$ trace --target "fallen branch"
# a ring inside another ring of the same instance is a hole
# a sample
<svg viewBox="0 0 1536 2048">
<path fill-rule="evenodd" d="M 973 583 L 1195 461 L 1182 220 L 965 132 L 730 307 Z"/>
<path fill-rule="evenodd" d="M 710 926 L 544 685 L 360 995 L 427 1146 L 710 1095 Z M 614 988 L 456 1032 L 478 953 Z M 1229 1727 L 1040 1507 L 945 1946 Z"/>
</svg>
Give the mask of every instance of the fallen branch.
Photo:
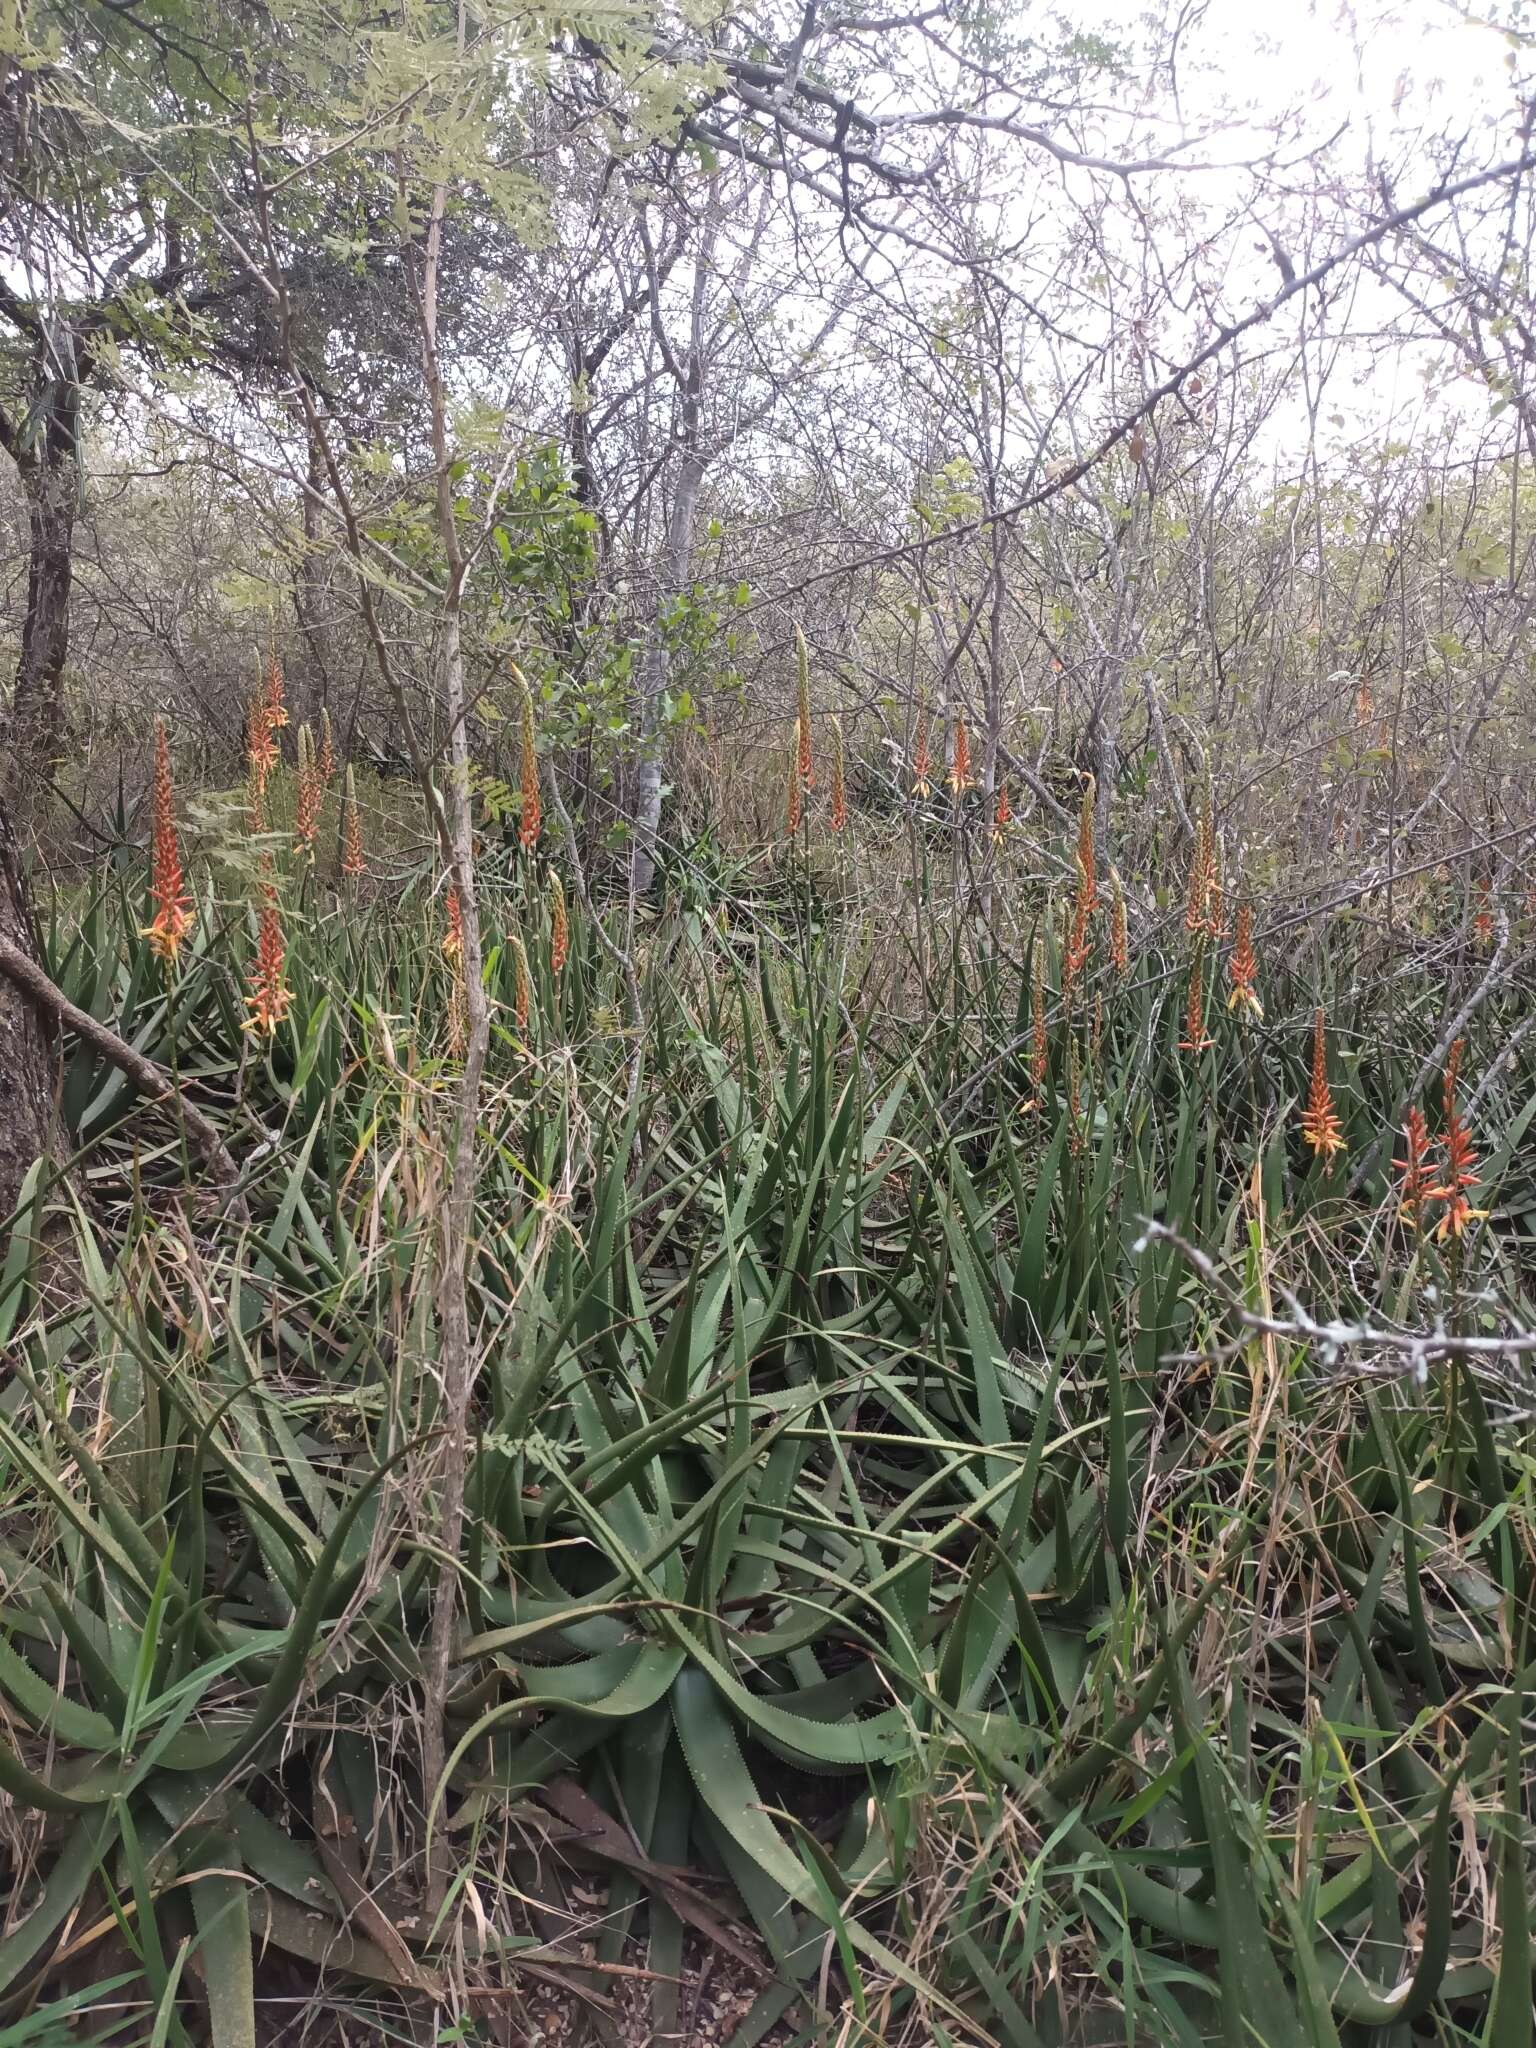
<svg viewBox="0 0 1536 2048">
<path fill-rule="evenodd" d="M 69 1001 L 47 974 L 12 941 L 0 934 L 0 970 L 53 1023 L 71 1031 L 126 1076 L 153 1102 L 173 1108 L 186 1134 L 212 1178 L 227 1190 L 226 1202 L 237 1215 L 246 1215 L 244 1199 L 238 1194 L 239 1170 L 213 1121 L 195 1106 L 164 1070 L 124 1041 L 117 1033 Z"/>
<path fill-rule="evenodd" d="M 1355 1348 L 1397 1354 L 1414 1377 L 1422 1381 L 1431 1362 L 1455 1358 L 1495 1359 L 1504 1356 L 1523 1357 L 1536 1352 L 1536 1332 L 1516 1332 L 1506 1335 L 1461 1334 L 1438 1327 L 1431 1331 L 1413 1331 L 1336 1318 L 1323 1322 L 1313 1317 L 1289 1288 L 1277 1288 L 1292 1312 L 1288 1320 L 1253 1310 L 1209 1258 L 1178 1233 L 1153 1219 L 1143 1219 L 1143 1235 L 1132 1251 L 1140 1251 L 1154 1241 L 1167 1242 L 1223 1301 L 1247 1331 L 1310 1346 L 1331 1363 L 1345 1350 Z"/>
</svg>

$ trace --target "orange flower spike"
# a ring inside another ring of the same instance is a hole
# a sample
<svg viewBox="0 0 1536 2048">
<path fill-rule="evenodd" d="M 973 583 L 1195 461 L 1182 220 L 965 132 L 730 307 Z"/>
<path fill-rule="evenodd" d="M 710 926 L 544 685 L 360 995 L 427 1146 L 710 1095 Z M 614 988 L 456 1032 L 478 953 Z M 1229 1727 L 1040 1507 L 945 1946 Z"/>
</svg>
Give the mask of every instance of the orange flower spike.
<svg viewBox="0 0 1536 2048">
<path fill-rule="evenodd" d="M 1315 1156 L 1323 1156 L 1326 1172 L 1331 1171 L 1333 1156 L 1347 1149 L 1327 1078 L 1325 1022 L 1322 1007 L 1315 1010 L 1313 1051 L 1308 1102 L 1302 1118 L 1302 1134 Z"/>
<path fill-rule="evenodd" d="M 287 726 L 290 722 L 285 700 L 285 686 L 283 672 L 274 649 L 270 655 L 264 683 L 263 704 L 265 719 L 269 734 Z"/>
<path fill-rule="evenodd" d="M 1001 848 L 1007 838 L 1007 832 L 1013 816 L 1006 781 L 999 783 L 994 816 L 993 833 L 993 842 L 995 846 Z"/>
<path fill-rule="evenodd" d="M 462 972 L 464 945 L 464 934 L 462 904 L 456 884 L 449 882 L 444 899 L 445 932 L 442 942 L 442 952 L 456 972 Z"/>
<path fill-rule="evenodd" d="M 841 833 L 847 824 L 846 771 L 844 741 L 840 720 L 833 716 L 831 723 L 833 742 L 830 813 L 829 822 L 833 833 Z"/>
<path fill-rule="evenodd" d="M 788 838 L 793 839 L 802 823 L 803 785 L 797 759 L 792 757 L 788 778 L 786 814 L 786 827 Z"/>
<path fill-rule="evenodd" d="M 1465 1041 L 1459 1037 L 1451 1043 L 1442 1077 L 1442 1102 L 1448 1124 L 1455 1116 L 1455 1099 Z"/>
<path fill-rule="evenodd" d="M 1474 886 L 1474 900 L 1476 907 L 1472 922 L 1474 936 L 1480 945 L 1485 944 L 1493 937 L 1495 926 L 1492 910 L 1490 886 L 1486 880 L 1479 880 Z"/>
<path fill-rule="evenodd" d="M 551 964 L 553 973 L 557 978 L 562 972 L 569 955 L 569 926 L 567 904 L 562 882 L 558 874 L 552 871 L 549 886 L 551 937 Z"/>
<path fill-rule="evenodd" d="M 531 1007 L 531 980 L 527 955 L 521 938 L 513 934 L 511 941 L 514 958 L 515 972 L 514 995 L 514 1018 L 517 1030 L 521 1032 L 526 1031 Z"/>
<path fill-rule="evenodd" d="M 1191 858 L 1185 916 L 1185 931 L 1192 936 L 1203 931 L 1206 925 L 1212 873 L 1213 854 L 1210 815 L 1208 805 L 1197 824 Z"/>
<path fill-rule="evenodd" d="M 287 1016 L 293 999 L 285 980 L 285 945 L 275 891 L 269 886 L 264 893 L 259 923 L 257 949 L 248 981 L 247 1006 L 251 1013 L 245 1027 L 270 1039 Z"/>
<path fill-rule="evenodd" d="M 929 716 L 927 706 L 925 701 L 920 705 L 912 758 L 913 791 L 917 797 L 926 798 L 931 795 L 931 760 L 929 740 Z"/>
<path fill-rule="evenodd" d="M 316 761 L 316 766 L 323 786 L 328 788 L 334 779 L 337 767 L 334 745 L 332 725 L 328 709 L 322 708 L 320 715 L 321 736 Z"/>
<path fill-rule="evenodd" d="M 1459 1038 L 1451 1047 L 1443 1079 L 1444 1131 L 1442 1141 L 1445 1162 L 1442 1182 L 1426 1190 L 1432 1198 L 1447 1205 L 1438 1227 L 1437 1237 L 1460 1239 L 1470 1221 L 1485 1218 L 1488 1212 L 1471 1205 L 1466 1191 L 1479 1185 L 1478 1158 L 1457 1107 L 1456 1094 L 1463 1043 Z"/>
<path fill-rule="evenodd" d="M 960 714 L 956 720 L 953 738 L 951 771 L 949 779 L 952 792 L 957 798 L 971 787 L 970 758 L 970 743 L 964 715 Z"/>
<path fill-rule="evenodd" d="M 1084 788 L 1079 817 L 1076 847 L 1076 858 L 1080 879 L 1080 888 L 1086 901 L 1087 914 L 1091 916 L 1099 901 L 1097 882 L 1095 839 L 1096 783 L 1092 773 L 1084 776 Z"/>
<path fill-rule="evenodd" d="M 270 772 L 279 756 L 263 694 L 259 690 L 249 701 L 246 723 L 246 750 L 253 811 L 262 817 L 257 829 L 264 829 L 263 801 Z"/>
<path fill-rule="evenodd" d="M 465 1008 L 466 1004 L 464 985 L 461 976 L 454 975 L 450 983 L 446 1023 L 446 1035 L 449 1053 L 454 1057 L 461 1057 L 466 1047 L 467 1036 Z"/>
<path fill-rule="evenodd" d="M 1112 867 L 1110 872 L 1112 904 L 1111 912 L 1110 953 L 1113 967 L 1117 977 L 1123 978 L 1129 970 L 1129 953 L 1127 907 L 1122 883 L 1117 869 Z"/>
<path fill-rule="evenodd" d="M 1090 922 L 1098 903 L 1094 842 L 1094 811 L 1096 788 L 1093 776 L 1086 776 L 1076 844 L 1077 887 L 1068 937 L 1063 956 L 1063 995 L 1070 993 L 1091 958 L 1092 946 Z"/>
<path fill-rule="evenodd" d="M 1085 881 L 1080 871 L 1072 918 L 1062 956 L 1062 993 L 1069 996 L 1091 957 L 1092 943 L 1089 922 L 1091 901 Z"/>
<path fill-rule="evenodd" d="M 520 672 L 513 670 L 521 687 L 521 752 L 520 773 L 521 795 L 519 842 L 523 850 L 530 850 L 537 845 L 541 829 L 542 814 L 540 784 L 535 739 L 535 716 L 532 695 Z"/>
<path fill-rule="evenodd" d="M 1231 985 L 1227 1006 L 1229 1010 L 1245 1010 L 1262 1021 L 1263 1009 L 1255 987 L 1258 965 L 1252 937 L 1252 908 L 1245 900 L 1237 911 L 1235 939 L 1228 965 L 1228 972 Z"/>
<path fill-rule="evenodd" d="M 324 791 L 312 734 L 308 724 L 303 724 L 298 730 L 298 770 L 294 832 L 297 843 L 312 856 L 316 839 Z"/>
<path fill-rule="evenodd" d="M 1429 1151 L 1428 1127 L 1422 1110 L 1415 1106 L 1408 1110 L 1403 1124 L 1404 1156 L 1393 1161 L 1401 1176 L 1399 1209 L 1417 1227 L 1422 1227 L 1424 1206 L 1433 1196 Z"/>
<path fill-rule="evenodd" d="M 151 885 L 150 894 L 155 916 L 142 932 L 152 950 L 170 969 L 175 965 L 181 944 L 192 926 L 191 902 L 185 886 L 174 816 L 174 792 L 168 744 L 163 722 L 157 724 L 152 803 Z"/>
<path fill-rule="evenodd" d="M 1178 1049 L 1197 1056 L 1215 1043 L 1205 1030 L 1204 945 L 1197 947 L 1191 965 L 1186 1007 L 1184 1034 L 1178 1042 Z"/>
<path fill-rule="evenodd" d="M 342 874 L 355 881 L 367 871 L 353 769 L 349 764 L 345 772 L 343 804 L 343 847 Z"/>
<path fill-rule="evenodd" d="M 808 648 L 802 631 L 796 627 L 797 666 L 797 773 L 802 790 L 808 792 L 813 788 L 813 757 Z"/>
</svg>

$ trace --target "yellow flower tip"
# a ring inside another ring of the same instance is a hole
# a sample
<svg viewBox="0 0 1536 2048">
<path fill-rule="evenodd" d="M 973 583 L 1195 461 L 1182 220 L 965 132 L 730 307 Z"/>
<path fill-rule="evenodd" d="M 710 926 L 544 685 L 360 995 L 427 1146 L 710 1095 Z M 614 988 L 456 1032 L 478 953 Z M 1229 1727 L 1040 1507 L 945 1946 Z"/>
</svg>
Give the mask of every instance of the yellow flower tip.
<svg viewBox="0 0 1536 2048">
<path fill-rule="evenodd" d="M 176 964 L 181 946 L 191 928 L 192 918 L 186 909 L 173 912 L 161 911 L 149 926 L 139 927 L 139 935 L 147 941 L 151 949 L 168 967 Z"/>
<path fill-rule="evenodd" d="M 1437 1237 L 1443 1241 L 1448 1237 L 1460 1238 L 1470 1222 L 1474 1220 L 1485 1220 L 1490 1212 L 1485 1209 L 1474 1208 L 1459 1196 L 1453 1196 L 1448 1209 L 1437 1228 Z"/>
</svg>

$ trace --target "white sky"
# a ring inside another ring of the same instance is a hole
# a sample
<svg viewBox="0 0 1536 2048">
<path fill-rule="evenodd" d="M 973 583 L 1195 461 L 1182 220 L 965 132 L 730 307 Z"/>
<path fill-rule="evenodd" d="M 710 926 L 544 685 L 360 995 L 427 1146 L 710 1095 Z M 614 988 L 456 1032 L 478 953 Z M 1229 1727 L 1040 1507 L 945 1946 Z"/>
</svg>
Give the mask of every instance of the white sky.
<svg viewBox="0 0 1536 2048">
<path fill-rule="evenodd" d="M 1180 100 L 1187 133 L 1201 133 L 1220 119 L 1222 128 L 1196 154 L 1221 162 L 1260 155 L 1282 129 L 1289 140 L 1276 152 L 1287 160 L 1343 131 L 1327 160 L 1353 189 L 1358 227 L 1369 214 L 1368 166 L 1388 169 L 1399 199 L 1416 198 L 1430 186 L 1444 161 L 1442 138 L 1449 133 L 1466 142 L 1463 169 L 1518 151 L 1517 108 L 1531 90 L 1536 51 L 1529 38 L 1504 32 L 1514 0 L 1467 6 L 1446 0 L 1206 0 L 1195 0 L 1180 47 Z M 1447 432 L 1463 425 L 1480 434 L 1489 417 L 1489 397 L 1480 387 L 1437 376 L 1426 390 L 1425 369 L 1446 359 L 1438 348 L 1346 348 L 1334 365 L 1317 429 L 1320 449 Z M 1405 310 L 1395 296 L 1366 278 L 1351 305 L 1350 325 L 1362 333 L 1404 322 Z M 1099 0 L 1097 23 L 1107 35 L 1133 41 L 1147 10 L 1135 0 Z M 1249 304 L 1273 288 L 1275 275 L 1267 256 L 1255 255 Z M 1298 417 L 1299 396 L 1274 422 L 1281 442 Z M 1314 258 L 1335 242 L 1341 229 L 1331 221 L 1310 253 Z M 1167 93 L 1153 90 L 1148 105 L 1166 112 Z M 1303 170 L 1294 183 L 1302 191 L 1313 175 Z M 1257 217 L 1279 220 L 1271 203 Z"/>
<path fill-rule="evenodd" d="M 1483 11 L 1482 19 L 1441 0 L 1243 0 L 1211 0 L 1184 40 L 1190 56 L 1218 68 L 1227 95 L 1236 103 L 1247 102 L 1260 123 L 1282 116 L 1295 105 L 1309 105 L 1311 133 L 1320 137 L 1345 120 L 1362 150 L 1372 139 L 1379 150 L 1400 147 L 1419 135 L 1483 110 L 1505 112 L 1511 103 L 1510 43 Z M 1140 10 L 1129 0 L 1107 0 L 1101 18 L 1132 23 Z M 1186 116 L 1197 126 L 1200 111 L 1186 102 Z"/>
</svg>

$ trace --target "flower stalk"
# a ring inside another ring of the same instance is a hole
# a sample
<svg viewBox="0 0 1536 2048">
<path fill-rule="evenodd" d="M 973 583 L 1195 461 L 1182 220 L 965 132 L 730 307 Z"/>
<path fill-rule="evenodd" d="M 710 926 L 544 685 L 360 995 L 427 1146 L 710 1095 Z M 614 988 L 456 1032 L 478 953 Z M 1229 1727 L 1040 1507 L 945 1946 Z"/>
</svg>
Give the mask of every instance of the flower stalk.
<svg viewBox="0 0 1536 2048">
<path fill-rule="evenodd" d="M 152 802 L 152 847 L 150 896 L 154 914 L 141 934 L 169 972 L 174 969 L 181 946 L 192 925 L 191 899 L 186 889 L 174 816 L 174 790 L 168 743 L 163 722 L 157 723 Z"/>
<path fill-rule="evenodd" d="M 1313 1049 L 1308 1100 L 1302 1119 L 1302 1135 L 1315 1156 L 1323 1158 L 1325 1174 L 1331 1172 L 1334 1156 L 1347 1150 L 1340 1121 L 1336 1112 L 1327 1074 L 1325 1014 L 1320 1005 L 1314 1015 Z"/>
</svg>

